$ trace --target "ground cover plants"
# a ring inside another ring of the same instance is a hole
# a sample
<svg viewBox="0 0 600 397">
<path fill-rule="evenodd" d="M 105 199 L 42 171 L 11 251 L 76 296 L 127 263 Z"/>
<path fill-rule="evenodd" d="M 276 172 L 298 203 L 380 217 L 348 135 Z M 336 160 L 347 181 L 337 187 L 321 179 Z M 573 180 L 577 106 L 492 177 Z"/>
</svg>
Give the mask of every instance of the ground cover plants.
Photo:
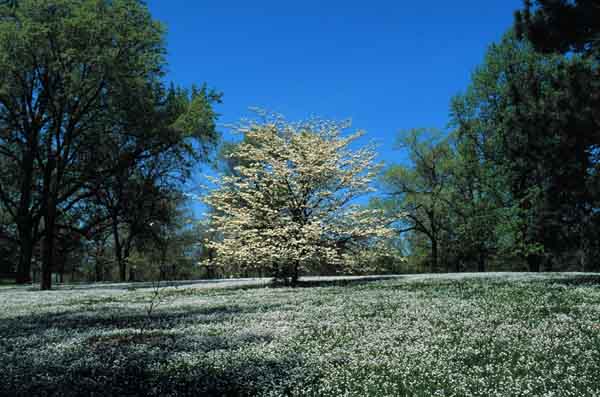
<svg viewBox="0 0 600 397">
<path fill-rule="evenodd" d="M 397 278 L 308 283 L 298 288 L 266 288 L 260 285 L 235 288 L 195 288 L 192 284 L 162 291 L 169 297 L 148 316 L 145 309 L 153 289 L 116 287 L 71 289 L 41 292 L 22 287 L 0 289 L 0 395 L 152 395 L 375 396 L 588 396 L 600 395 L 600 280 L 592 275 L 556 274 L 489 274 L 484 276 L 470 275 L 407 276 Z"/>
</svg>

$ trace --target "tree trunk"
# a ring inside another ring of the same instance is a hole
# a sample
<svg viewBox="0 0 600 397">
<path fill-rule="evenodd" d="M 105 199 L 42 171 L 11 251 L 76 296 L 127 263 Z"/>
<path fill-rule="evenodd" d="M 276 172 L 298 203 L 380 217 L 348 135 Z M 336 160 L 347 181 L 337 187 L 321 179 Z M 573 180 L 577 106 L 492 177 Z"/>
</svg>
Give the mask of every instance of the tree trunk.
<svg viewBox="0 0 600 397">
<path fill-rule="evenodd" d="M 123 257 L 123 255 L 121 243 L 118 230 L 118 220 L 113 215 L 112 226 L 114 245 L 115 257 L 117 261 L 119 272 L 119 278 L 121 282 L 127 281 L 127 275 L 126 262 Z"/>
<path fill-rule="evenodd" d="M 33 239 L 30 233 L 25 232 L 27 231 L 23 231 L 19 233 L 20 237 L 20 250 L 19 261 L 17 269 L 16 282 L 18 284 L 26 284 L 31 283 L 31 265 L 33 254 Z"/>
<path fill-rule="evenodd" d="M 54 267 L 55 249 L 54 228 L 55 230 L 54 208 L 49 208 L 48 214 L 44 218 L 45 229 L 44 240 L 44 245 L 42 261 L 41 290 L 50 290 L 52 286 L 51 274 Z"/>
<path fill-rule="evenodd" d="M 540 270 L 541 256 L 536 254 L 530 254 L 528 255 L 527 256 L 527 260 L 528 268 L 530 272 L 539 272 Z"/>
<path fill-rule="evenodd" d="M 431 257 L 430 272 L 434 274 L 437 270 L 438 260 L 438 244 L 436 239 L 432 239 L 431 241 L 432 245 L 431 252 Z"/>
<path fill-rule="evenodd" d="M 95 268 L 95 280 L 96 282 L 100 282 L 103 281 L 103 267 L 101 262 L 102 261 L 97 258 L 96 257 Z"/>
<path fill-rule="evenodd" d="M 23 152 L 23 169 L 22 167 L 23 177 L 20 187 L 20 196 L 16 222 L 19 239 L 20 249 L 16 280 L 17 284 L 25 284 L 31 282 L 31 263 L 33 255 L 33 251 L 34 241 L 33 234 L 34 223 L 32 218 L 31 209 L 33 177 L 33 165 L 34 157 L 30 151 Z"/>
<path fill-rule="evenodd" d="M 131 266 L 129 269 L 129 282 L 134 282 L 136 278 L 135 273 L 135 266 Z"/>
<path fill-rule="evenodd" d="M 484 272 L 486 271 L 485 254 L 481 251 L 480 250 L 478 257 L 478 272 Z"/>
<path fill-rule="evenodd" d="M 51 237 L 48 242 L 46 237 L 44 237 L 44 254 L 42 258 L 42 275 L 40 289 L 44 291 L 47 290 L 52 289 L 52 256 L 54 253 L 54 242 Z"/>
<path fill-rule="evenodd" d="M 291 277 L 291 284 L 293 287 L 297 286 L 299 279 L 299 275 L 300 263 L 299 261 L 295 261 L 293 267 L 293 269 Z"/>
<path fill-rule="evenodd" d="M 44 224 L 43 245 L 42 254 L 41 275 L 40 286 L 41 290 L 51 290 L 52 282 L 51 276 L 54 259 L 54 231 L 55 225 L 56 203 L 53 199 L 52 177 L 55 167 L 55 160 L 51 153 L 50 145 L 48 146 L 47 153 L 47 163 L 44 170 L 42 198 L 42 213 Z"/>
<path fill-rule="evenodd" d="M 553 270 L 553 259 L 554 257 L 550 258 L 547 258 L 544 262 L 544 271 L 547 272 L 552 272 Z"/>
<path fill-rule="evenodd" d="M 56 216 L 56 200 L 47 190 L 44 195 L 45 203 L 44 210 L 44 234 L 41 277 L 41 290 L 50 290 L 52 285 L 51 275 L 55 265 L 55 238 Z"/>
</svg>

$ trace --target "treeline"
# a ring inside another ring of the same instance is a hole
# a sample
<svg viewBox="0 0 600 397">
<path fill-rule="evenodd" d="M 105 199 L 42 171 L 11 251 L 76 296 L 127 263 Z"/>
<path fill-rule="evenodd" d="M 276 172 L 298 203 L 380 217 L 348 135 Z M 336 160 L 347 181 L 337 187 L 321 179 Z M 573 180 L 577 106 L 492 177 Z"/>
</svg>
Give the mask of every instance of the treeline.
<svg viewBox="0 0 600 397">
<path fill-rule="evenodd" d="M 454 98 L 451 104 L 450 135 L 442 135 L 423 130 L 405 132 L 398 143 L 410 156 L 410 164 L 390 166 L 382 181 L 388 196 L 377 202 L 393 217 L 398 214 L 399 231 L 405 236 L 413 263 L 420 271 L 476 271 L 499 270 L 560 271 L 566 270 L 599 271 L 600 239 L 600 68 L 600 1 L 541 1 L 533 3 L 526 0 L 524 9 L 516 13 L 515 26 L 500 42 L 489 47 L 484 63 L 475 72 L 466 92 Z"/>
<path fill-rule="evenodd" d="M 598 271 L 600 250 L 600 67 L 600 5 L 598 1 L 526 1 L 523 9 L 516 12 L 514 26 L 498 44 L 491 46 L 466 91 L 452 100 L 448 132 L 418 129 L 401 134 L 396 145 L 408 159 L 378 172 L 372 148 L 348 149 L 358 135 L 340 135 L 347 125 L 317 120 L 294 124 L 275 119 L 243 126 L 241 142 L 219 145 L 214 107 L 222 95 L 205 87 L 179 87 L 166 83 L 164 28 L 152 18 L 145 4 L 137 0 L 21 0 L 0 3 L 0 279 L 9 276 L 21 283 L 40 280 L 42 289 L 50 289 L 53 273 L 62 281 L 138 280 L 171 277 L 271 275 L 293 283 L 303 274 L 517 270 L 542 271 Z M 202 223 L 192 220 L 188 206 L 189 176 L 198 166 L 216 158 L 222 172 L 215 189 L 207 193 L 208 216 Z M 381 188 L 369 205 L 353 205 L 360 196 L 371 192 L 374 179 Z"/>
<path fill-rule="evenodd" d="M 191 170 L 200 162 L 205 161 L 218 140 L 212 106 L 221 95 L 206 88 L 165 86 L 164 28 L 151 17 L 146 6 L 137 0 L 94 1 L 90 0 L 21 0 L 0 5 L 0 187 L 0 256 L 4 272 L 15 272 L 17 282 L 28 283 L 32 273 L 39 272 L 42 290 L 51 288 L 52 272 L 75 275 L 90 267 L 96 281 L 114 277 L 106 264 L 109 250 L 120 281 L 129 278 L 128 266 L 132 254 L 147 257 L 153 249 L 165 256 L 174 236 L 183 233 L 181 205 L 185 200 L 184 187 Z"/>
</svg>

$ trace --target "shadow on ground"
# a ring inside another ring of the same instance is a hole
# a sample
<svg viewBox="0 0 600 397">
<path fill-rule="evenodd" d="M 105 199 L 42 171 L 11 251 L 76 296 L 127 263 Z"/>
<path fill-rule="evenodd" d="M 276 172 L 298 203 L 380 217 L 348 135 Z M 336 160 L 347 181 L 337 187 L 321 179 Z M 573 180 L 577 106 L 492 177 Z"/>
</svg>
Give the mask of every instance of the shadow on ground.
<svg viewBox="0 0 600 397">
<path fill-rule="evenodd" d="M 542 280 L 546 284 L 555 284 L 569 286 L 600 286 L 600 275 L 580 275 L 576 276 L 559 278 L 553 278 L 546 280 Z"/>
<path fill-rule="evenodd" d="M 90 299 L 84 298 L 43 309 L 51 312 L 9 316 L 0 319 L 0 395 L 45 396 L 254 396 L 280 386 L 285 395 L 285 385 L 302 383 L 306 385 L 319 376 L 319 368 L 305 365 L 303 356 L 275 351 L 263 355 L 256 352 L 266 350 L 258 347 L 271 344 L 277 336 L 270 331 L 243 331 L 243 327 L 226 331 L 240 316 L 257 315 L 269 311 L 286 310 L 283 305 L 265 303 L 261 304 L 195 305 L 166 308 L 148 316 L 140 305 L 135 309 L 120 305 L 120 297 L 108 297 Z M 390 278 L 384 277 L 334 279 L 306 279 L 299 282 L 298 288 L 329 287 L 351 287 L 363 285 Z M 252 289 L 275 285 L 262 283 L 257 285 L 227 285 L 226 290 Z M 100 288 L 127 288 L 126 285 L 101 285 Z M 196 289 L 178 291 L 173 294 L 195 294 Z"/>
<path fill-rule="evenodd" d="M 379 277 L 364 277 L 332 279 L 303 279 L 299 280 L 295 287 L 300 288 L 309 288 L 332 287 L 353 287 L 381 281 L 394 279 L 397 280 L 401 278 L 397 276 L 391 277 L 381 276 Z M 291 286 L 277 282 L 273 282 L 270 287 L 283 288 L 289 287 Z"/>
<path fill-rule="evenodd" d="M 113 308 L 98 306 L 92 310 L 82 311 L 69 310 L 23 316 L 3 318 L 0 324 L 0 333 L 3 337 L 0 342 L 11 337 L 27 338 L 31 336 L 41 335 L 53 329 L 58 330 L 61 334 L 80 333 L 92 330 L 112 331 L 122 329 L 137 329 L 142 328 L 158 330 L 166 330 L 176 327 L 182 327 L 206 323 L 216 324 L 230 320 L 237 315 L 255 313 L 266 310 L 276 309 L 279 305 L 263 305 L 257 306 L 224 305 L 205 307 L 191 306 L 181 306 L 171 311 L 158 311 L 149 316 L 144 311 L 118 311 Z"/>
<path fill-rule="evenodd" d="M 156 313 L 150 317 L 143 313 L 111 311 L 102 306 L 83 312 L 70 311 L 4 318 L 0 323 L 0 396 L 24 395 L 78 396 L 83 395 L 106 396 L 250 396 L 258 394 L 262 385 L 279 383 L 287 377 L 289 371 L 302 366 L 299 357 L 272 355 L 268 358 L 239 353 L 253 345 L 270 343 L 274 336 L 267 333 L 243 332 L 217 334 L 203 331 L 193 332 L 188 331 L 194 324 L 213 325 L 226 324 L 237 316 L 276 308 L 273 306 L 223 306 L 205 307 L 179 307 L 174 311 Z M 218 357 L 230 355 L 237 358 L 219 362 Z"/>
<path fill-rule="evenodd" d="M 52 291 L 89 290 L 96 290 L 100 289 L 107 290 L 124 290 L 148 289 L 157 287 L 157 283 L 148 281 L 150 282 L 107 282 L 54 284 Z M 261 279 L 232 279 L 224 278 L 222 279 L 177 280 L 169 281 L 164 281 L 158 284 L 161 287 L 186 287 L 195 286 L 200 288 L 207 287 L 225 287 L 230 285 L 233 287 L 237 286 L 254 285 L 264 285 L 268 281 Z M 39 292 L 40 290 L 37 284 L 18 285 L 13 283 L 8 284 L 0 284 L 0 293 L 12 293 L 16 291 L 22 291 Z"/>
</svg>

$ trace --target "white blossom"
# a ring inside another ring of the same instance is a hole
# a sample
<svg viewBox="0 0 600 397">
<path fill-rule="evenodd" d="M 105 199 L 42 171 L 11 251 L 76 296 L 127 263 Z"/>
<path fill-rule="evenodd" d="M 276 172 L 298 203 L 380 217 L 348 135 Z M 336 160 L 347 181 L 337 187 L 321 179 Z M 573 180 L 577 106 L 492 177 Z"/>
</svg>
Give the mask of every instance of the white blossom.
<svg viewBox="0 0 600 397">
<path fill-rule="evenodd" d="M 237 128 L 244 136 L 244 140 L 231 155 L 237 165 L 232 175 L 224 175 L 214 181 L 219 186 L 204 199 L 213 210 L 210 222 L 223 238 L 218 241 L 212 241 L 208 244 L 217 253 L 215 261 L 221 264 L 237 263 L 242 266 L 269 269 L 274 273 L 297 277 L 298 273 L 316 263 L 325 263 L 356 267 L 356 252 L 366 245 L 375 246 L 391 234 L 380 211 L 365 209 L 353 204 L 356 199 L 372 190 L 372 181 L 380 167 L 374 163 L 376 154 L 371 144 L 354 150 L 350 147 L 365 133 L 361 131 L 348 135 L 341 134 L 350 124 L 318 120 L 292 124 L 279 121 L 260 123 L 250 122 Z"/>
</svg>

